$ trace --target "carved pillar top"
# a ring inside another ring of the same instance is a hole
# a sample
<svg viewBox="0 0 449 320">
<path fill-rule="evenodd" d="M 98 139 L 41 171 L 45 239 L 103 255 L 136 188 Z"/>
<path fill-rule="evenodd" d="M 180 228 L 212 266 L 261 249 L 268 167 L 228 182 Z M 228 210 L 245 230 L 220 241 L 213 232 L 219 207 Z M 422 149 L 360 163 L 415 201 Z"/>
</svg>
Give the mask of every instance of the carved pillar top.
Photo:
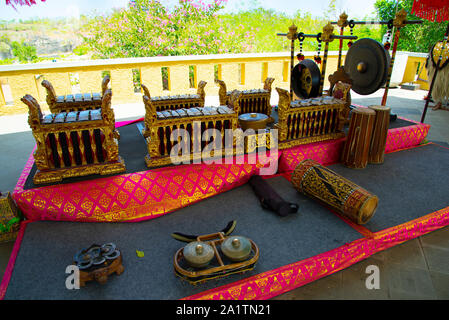
<svg viewBox="0 0 449 320">
<path fill-rule="evenodd" d="M 35 98 L 28 94 L 27 94 L 20 100 L 28 106 L 29 112 L 28 122 L 32 130 L 37 129 L 41 124 L 42 118 L 43 120 L 43 115 L 40 106 Z"/>
<path fill-rule="evenodd" d="M 264 82 L 264 86 L 263 89 L 265 90 L 269 90 L 267 91 L 271 92 L 272 88 L 271 89 L 272 83 L 273 83 L 275 79 L 270 77 L 267 77 Z"/>
<path fill-rule="evenodd" d="M 397 12 L 394 20 L 393 21 L 393 26 L 397 28 L 400 28 L 405 26 L 405 21 L 407 21 L 406 16 L 407 18 L 407 12 L 403 9 L 398 12 Z"/>
<path fill-rule="evenodd" d="M 340 27 L 346 27 L 348 24 L 348 15 L 344 12 L 339 16 L 339 20 L 337 21 L 337 25 Z"/>
<path fill-rule="evenodd" d="M 321 37 L 323 42 L 329 42 L 333 41 L 333 37 L 332 39 L 334 28 L 331 24 L 332 23 L 328 23 L 327 25 L 323 27 L 323 31 Z"/>
<path fill-rule="evenodd" d="M 216 82 L 219 86 L 219 90 L 218 95 L 219 93 L 219 99 L 220 105 L 226 105 L 227 101 L 227 90 L 225 82 L 221 80 L 216 80 Z"/>
<path fill-rule="evenodd" d="M 101 85 L 102 89 L 102 94 L 103 96 L 108 88 L 108 85 L 110 81 L 110 77 L 109 75 L 105 75 L 105 76 L 102 81 Z"/>
<path fill-rule="evenodd" d="M 240 112 L 240 99 L 242 95 L 242 92 L 238 90 L 234 90 L 231 94 L 229 98 L 229 106 L 233 109 L 235 113 L 239 114 Z"/>
<path fill-rule="evenodd" d="M 294 24 L 292 24 L 289 28 L 289 33 L 288 31 L 287 37 L 289 40 L 293 40 L 297 39 L 297 26 Z"/>
<path fill-rule="evenodd" d="M 204 102 L 205 99 L 205 91 L 204 89 L 207 83 L 206 81 L 200 81 L 198 84 L 198 88 L 197 93 Z"/>
</svg>

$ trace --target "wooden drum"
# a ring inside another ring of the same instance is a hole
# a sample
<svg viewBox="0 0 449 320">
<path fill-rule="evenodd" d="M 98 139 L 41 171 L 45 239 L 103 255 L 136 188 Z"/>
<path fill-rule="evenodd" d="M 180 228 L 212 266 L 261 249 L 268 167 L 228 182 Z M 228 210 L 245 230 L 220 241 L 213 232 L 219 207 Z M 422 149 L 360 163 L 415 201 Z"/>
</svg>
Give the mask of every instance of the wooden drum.
<svg viewBox="0 0 449 320">
<path fill-rule="evenodd" d="M 363 224 L 369 221 L 376 211 L 378 203 L 378 197 L 361 187 L 331 170 L 323 166 L 311 159 L 307 159 L 300 162 L 293 172 L 291 181 L 297 190 L 309 197 L 329 206 L 358 224 Z"/>
<path fill-rule="evenodd" d="M 384 157 L 387 138 L 390 119 L 390 108 L 385 106 L 369 106 L 370 109 L 374 110 L 376 114 L 375 117 L 374 126 L 371 143 L 368 160 L 369 163 L 380 164 L 384 162 Z"/>
<path fill-rule="evenodd" d="M 374 110 L 367 108 L 356 108 L 352 110 L 352 115 L 350 121 L 349 130 L 342 154 L 341 160 L 344 165 L 351 168 L 365 168 L 368 163 L 368 159 L 376 112 Z"/>
</svg>

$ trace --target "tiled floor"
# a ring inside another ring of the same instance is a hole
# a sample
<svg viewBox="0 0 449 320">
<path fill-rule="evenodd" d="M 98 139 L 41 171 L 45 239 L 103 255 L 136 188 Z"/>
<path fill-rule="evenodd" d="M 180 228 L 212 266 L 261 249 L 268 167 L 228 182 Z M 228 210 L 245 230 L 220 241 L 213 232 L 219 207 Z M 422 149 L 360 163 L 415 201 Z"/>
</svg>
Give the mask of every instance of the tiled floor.
<svg viewBox="0 0 449 320">
<path fill-rule="evenodd" d="M 449 226 L 426 235 L 378 253 L 350 267 L 324 278 L 279 296 L 274 299 L 396 299 L 417 299 L 421 300 L 434 299 L 449 299 Z M 366 282 L 371 273 L 366 273 L 367 267 L 373 265 L 379 267 L 380 284 L 379 289 L 367 289 Z"/>
<path fill-rule="evenodd" d="M 426 299 L 449 299 L 449 226 L 426 235 L 378 253 L 348 268 L 279 296 L 274 299 Z M 30 154 L 34 141 L 30 131 L 23 129 L 14 134 L 11 130 L 0 135 L 0 161 L 3 165 L 0 175 L 0 190 L 12 190 L 23 167 Z M 423 96 L 427 94 L 426 90 L 410 91 L 391 88 L 387 104 L 392 107 L 392 112 L 409 119 L 420 120 L 424 105 Z M 449 143 L 449 111 L 433 111 L 429 108 L 425 122 L 432 126 L 428 136 L 428 140 L 439 141 Z M 365 284 L 369 275 L 366 271 L 367 267 L 373 265 L 378 267 L 380 279 L 379 289 L 367 289 Z M 13 246 L 13 242 L 0 244 L 0 275 L 4 274 Z M 383 90 L 369 96 L 359 96 L 353 93 L 353 103 L 364 105 L 380 104 Z M 4 116 L 1 123 L 8 123 Z"/>
</svg>

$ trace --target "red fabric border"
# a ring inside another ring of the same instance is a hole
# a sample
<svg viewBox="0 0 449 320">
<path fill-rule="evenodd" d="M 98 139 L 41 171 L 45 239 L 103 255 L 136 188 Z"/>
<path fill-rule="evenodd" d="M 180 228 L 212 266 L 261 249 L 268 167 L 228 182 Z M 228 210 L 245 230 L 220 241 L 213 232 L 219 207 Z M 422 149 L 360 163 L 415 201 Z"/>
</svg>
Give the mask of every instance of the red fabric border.
<svg viewBox="0 0 449 320">
<path fill-rule="evenodd" d="M 373 237 L 366 237 L 327 252 L 266 272 L 223 286 L 184 298 L 186 300 L 196 300 L 209 299 L 213 300 L 226 299 L 242 300 L 249 299 L 268 299 L 302 286 L 346 268 L 371 256 L 376 253 L 449 225 L 449 206 L 440 210 L 409 222 L 375 233 Z"/>
<path fill-rule="evenodd" d="M 31 221 L 22 221 L 20 227 L 12 252 L 9 259 L 7 267 L 4 272 L 2 280 L 0 284 L 0 300 L 3 300 L 10 280 L 11 278 L 17 256 L 20 249 L 21 243 L 22 242 L 25 231 L 27 224 Z"/>
</svg>

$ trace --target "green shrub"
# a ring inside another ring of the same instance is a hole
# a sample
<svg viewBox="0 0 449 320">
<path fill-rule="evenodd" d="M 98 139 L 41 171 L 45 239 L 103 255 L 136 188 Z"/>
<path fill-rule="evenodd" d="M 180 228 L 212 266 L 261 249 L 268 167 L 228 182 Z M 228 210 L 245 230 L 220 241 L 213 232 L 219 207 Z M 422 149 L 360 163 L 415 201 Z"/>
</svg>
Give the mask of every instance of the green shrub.
<svg viewBox="0 0 449 320">
<path fill-rule="evenodd" d="M 14 56 L 21 62 L 33 62 L 38 59 L 36 52 L 36 47 L 29 45 L 25 44 L 23 41 L 20 43 L 16 41 L 12 41 L 14 42 L 11 42 L 11 48 Z"/>
</svg>

